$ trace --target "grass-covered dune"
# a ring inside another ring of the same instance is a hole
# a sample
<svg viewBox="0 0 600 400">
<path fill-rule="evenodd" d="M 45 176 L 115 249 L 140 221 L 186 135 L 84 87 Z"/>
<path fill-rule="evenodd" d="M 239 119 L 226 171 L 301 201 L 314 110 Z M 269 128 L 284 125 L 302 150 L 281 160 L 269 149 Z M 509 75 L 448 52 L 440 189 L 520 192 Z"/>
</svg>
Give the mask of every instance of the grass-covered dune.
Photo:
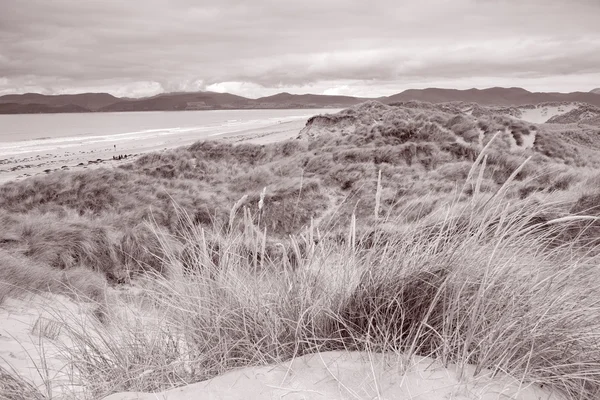
<svg viewBox="0 0 600 400">
<path fill-rule="evenodd" d="M 372 101 L 335 114 L 313 117 L 296 139 L 265 146 L 208 141 L 171 151 L 146 155 L 120 168 L 57 173 L 0 186 L 0 300 L 40 289 L 75 294 L 100 303 L 100 320 L 87 335 L 76 335 L 68 351 L 92 399 L 124 390 L 151 391 L 203 380 L 238 367 L 278 362 L 317 351 L 363 350 L 435 357 L 445 364 L 474 365 L 476 371 L 490 370 L 549 388 L 569 398 L 596 399 L 600 393 L 600 328 L 598 252 L 600 228 L 600 146 L 599 131 L 592 126 L 531 124 L 489 111 L 468 114 L 454 105 L 411 103 L 388 106 Z M 139 321 L 123 320 L 102 294 L 105 283 L 116 285 L 133 280 L 145 289 L 140 313 L 153 316 L 152 321 L 140 334 Z"/>
<path fill-rule="evenodd" d="M 396 221 L 396 225 L 415 222 L 458 194 L 462 201 L 472 193 L 473 186 L 462 188 L 476 158 L 496 133 L 500 132 L 486 152 L 486 165 L 479 182 L 480 192 L 493 194 L 527 158 L 532 157 L 517 174 L 506 196 L 523 199 L 536 194 L 560 191 L 571 197 L 587 194 L 598 180 L 596 170 L 600 162 L 600 142 L 597 131 L 552 125 L 536 126 L 501 115 L 470 116 L 451 106 L 409 103 L 396 107 L 370 102 L 331 116 L 319 116 L 309 121 L 299 139 L 263 146 L 247 144 L 237 145 L 208 141 L 168 152 L 149 154 L 124 167 L 78 172 L 61 172 L 3 185 L 0 189 L 0 251 L 59 269 L 83 266 L 103 273 L 111 280 L 123 280 L 141 269 L 163 270 L 161 257 L 150 257 L 146 251 L 160 252 L 155 235 L 147 229 L 149 221 L 155 228 L 177 237 L 182 229 L 179 211 L 184 211 L 192 221 L 221 234 L 231 226 L 231 219 L 240 220 L 245 207 L 273 239 L 285 242 L 290 234 L 300 234 L 312 223 L 329 232 L 346 227 L 354 214 L 360 231 L 368 231 L 375 220 L 374 207 L 379 181 L 378 216 Z M 569 213 L 571 207 L 563 203 L 560 212 Z M 258 209 L 261 198 L 266 207 Z M 234 204 L 239 211 L 232 215 Z"/>
</svg>

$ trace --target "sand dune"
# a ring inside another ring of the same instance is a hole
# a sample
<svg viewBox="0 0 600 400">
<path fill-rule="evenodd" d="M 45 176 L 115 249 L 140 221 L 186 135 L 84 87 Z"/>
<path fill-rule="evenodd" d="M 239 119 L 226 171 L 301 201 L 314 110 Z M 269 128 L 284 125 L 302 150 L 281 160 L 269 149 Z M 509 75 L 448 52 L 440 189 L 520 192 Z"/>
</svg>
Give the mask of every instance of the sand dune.
<svg viewBox="0 0 600 400">
<path fill-rule="evenodd" d="M 83 316 L 89 311 L 85 303 L 77 304 L 66 297 L 61 295 L 46 294 L 36 295 L 22 299 L 7 299 L 0 307 L 0 319 L 2 323 L 0 327 L 0 366 L 16 373 L 38 387 L 42 388 L 49 384 L 54 395 L 59 396 L 67 393 L 71 394 L 80 392 L 81 388 L 72 385 L 74 370 L 67 368 L 68 360 L 57 344 L 56 339 L 68 340 L 54 311 L 60 309 L 65 315 L 78 316 Z"/>
<path fill-rule="evenodd" d="M 207 400 L 280 399 L 314 400 L 371 399 L 468 400 L 500 400 L 504 399 L 525 400 L 559 400 L 559 397 L 537 387 L 528 386 L 500 374 L 492 378 L 492 371 L 484 371 L 477 378 L 473 378 L 475 367 L 466 366 L 462 378 L 460 369 L 454 367 L 446 368 L 430 358 L 419 358 L 407 360 L 400 356 L 351 352 L 328 352 L 308 355 L 279 365 L 248 368 L 230 372 L 207 381 L 158 393 L 121 393 L 108 396 L 103 400 L 153 400 L 157 399 L 172 400 L 198 399 Z"/>
</svg>

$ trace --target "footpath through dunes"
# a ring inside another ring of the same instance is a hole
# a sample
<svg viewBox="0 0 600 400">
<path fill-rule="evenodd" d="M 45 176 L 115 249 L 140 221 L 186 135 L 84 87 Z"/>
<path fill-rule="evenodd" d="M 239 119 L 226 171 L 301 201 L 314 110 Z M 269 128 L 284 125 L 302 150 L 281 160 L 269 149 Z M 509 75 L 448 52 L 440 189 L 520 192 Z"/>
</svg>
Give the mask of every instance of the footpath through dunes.
<svg viewBox="0 0 600 400">
<path fill-rule="evenodd" d="M 483 107 L 469 109 L 463 104 L 400 103 L 392 106 L 370 101 L 338 113 L 312 117 L 294 139 L 266 144 L 205 141 L 159 153 L 150 153 L 115 168 L 59 172 L 0 185 L 0 302 L 45 291 L 87 299 L 86 334 L 63 323 L 62 331 L 75 346 L 65 346 L 76 387 L 86 387 L 88 398 L 103 398 L 117 392 L 159 393 L 194 382 L 248 378 L 226 373 L 248 366 L 247 375 L 293 366 L 300 388 L 314 377 L 300 367 L 319 361 L 342 351 L 351 371 L 367 368 L 354 358 L 383 353 L 403 354 L 412 361 L 428 356 L 446 365 L 473 366 L 494 400 L 503 387 L 520 389 L 523 396 L 543 388 L 566 398 L 597 399 L 600 392 L 600 315 L 597 308 L 600 213 L 600 142 L 597 127 L 581 124 L 535 124 Z M 437 394 L 477 396 L 478 384 L 467 379 L 458 393 L 453 386 Z M 272 394 L 298 394 L 280 391 L 269 376 L 248 383 L 255 390 L 273 390 Z M 377 378 L 398 393 L 413 386 L 394 386 L 386 369 L 370 366 Z M 123 288 L 141 288 L 140 296 L 110 296 L 108 286 Z M 497 378 L 510 376 L 522 383 L 485 385 L 488 370 Z M 325 394 L 337 389 L 335 378 L 319 382 Z M 456 384 L 454 370 L 441 371 L 436 366 L 448 384 Z M 405 382 L 415 378 L 408 369 Z"/>
</svg>

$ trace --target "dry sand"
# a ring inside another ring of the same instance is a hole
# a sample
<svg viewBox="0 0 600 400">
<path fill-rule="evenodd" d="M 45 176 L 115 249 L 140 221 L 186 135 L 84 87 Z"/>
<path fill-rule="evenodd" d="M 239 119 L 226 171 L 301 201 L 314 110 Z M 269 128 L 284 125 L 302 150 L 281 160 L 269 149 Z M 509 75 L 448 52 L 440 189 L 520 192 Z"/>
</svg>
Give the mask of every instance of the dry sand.
<svg viewBox="0 0 600 400">
<path fill-rule="evenodd" d="M 0 307 L 0 365 L 31 383 L 46 392 L 45 387 L 50 387 L 52 394 L 60 398 L 66 395 L 77 395 L 83 388 L 72 386 L 73 379 L 76 375 L 76 371 L 68 368 L 68 359 L 56 340 L 60 338 L 67 342 L 61 320 L 56 314 L 56 310 L 60 310 L 64 315 L 84 317 L 92 312 L 89 304 L 83 303 L 77 304 L 63 295 L 44 294 L 36 295 L 22 299 L 7 299 Z"/>
<path fill-rule="evenodd" d="M 142 140 L 134 137 L 128 140 L 119 139 L 116 150 L 110 140 L 93 143 L 85 143 L 78 147 L 71 147 L 67 150 L 63 149 L 27 153 L 0 161 L 0 184 L 10 181 L 23 179 L 31 176 L 49 173 L 56 170 L 82 170 L 100 167 L 113 168 L 125 162 L 129 162 L 144 153 L 161 151 L 191 144 L 201 139 L 220 140 L 231 142 L 245 142 L 259 144 L 265 144 L 295 138 L 306 122 L 304 119 L 279 123 L 268 126 L 216 135 L 204 135 L 200 136 L 184 132 L 167 136 L 146 137 Z M 113 156 L 128 155 L 122 160 L 113 160 Z"/>
<path fill-rule="evenodd" d="M 122 393 L 109 396 L 103 400 L 180 400 L 191 399 L 214 400 L 276 399 L 297 400 L 355 400 L 370 399 L 457 400 L 559 400 L 559 397 L 537 387 L 525 385 L 500 373 L 492 378 L 492 371 L 484 371 L 474 379 L 474 366 L 466 366 L 461 377 L 461 370 L 453 366 L 447 368 L 430 358 L 423 357 L 410 359 L 396 355 L 371 354 L 358 352 L 329 352 L 307 355 L 279 365 L 246 368 L 229 372 L 210 380 L 158 393 Z"/>
</svg>

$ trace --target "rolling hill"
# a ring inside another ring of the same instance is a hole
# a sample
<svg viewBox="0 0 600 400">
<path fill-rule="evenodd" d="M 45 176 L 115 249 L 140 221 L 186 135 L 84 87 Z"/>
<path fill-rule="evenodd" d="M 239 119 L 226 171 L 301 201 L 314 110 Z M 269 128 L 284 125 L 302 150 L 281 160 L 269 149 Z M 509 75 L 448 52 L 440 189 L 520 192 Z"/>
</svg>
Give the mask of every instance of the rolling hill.
<svg viewBox="0 0 600 400">
<path fill-rule="evenodd" d="M 167 111 L 217 109 L 231 109 L 246 108 L 250 100 L 246 98 L 226 93 L 204 92 L 196 92 L 194 93 L 175 93 L 163 94 L 147 98 L 119 101 L 104 107 L 99 110 L 105 112 L 124 111 Z"/>
<path fill-rule="evenodd" d="M 51 113 L 83 113 L 90 112 L 90 110 L 77 105 L 70 104 L 58 106 L 51 106 L 43 104 L 39 104 L 35 103 L 31 104 L 5 103 L 0 103 L 0 114 L 28 114 Z"/>
<path fill-rule="evenodd" d="M 74 95 L 45 95 L 33 93 L 0 96 L 0 105 L 13 104 L 12 106 L 3 106 L 4 113 L 98 112 L 161 111 L 205 110 L 228 109 L 271 109 L 294 108 L 345 108 L 373 99 L 345 96 L 335 96 L 312 94 L 297 95 L 288 93 L 281 93 L 271 96 L 252 99 L 227 93 L 205 92 L 181 92 L 160 94 L 155 96 L 137 99 L 125 98 L 118 98 L 106 93 L 86 93 Z M 394 95 L 375 99 L 385 104 L 391 104 L 409 101 L 419 101 L 431 103 L 461 102 L 500 106 L 519 106 L 546 103 L 587 103 L 600 108 L 600 98 L 597 88 L 590 92 L 552 93 L 530 92 L 521 88 L 504 88 L 496 87 L 487 89 L 471 89 L 465 90 L 430 88 L 424 89 L 410 89 Z"/>
<path fill-rule="evenodd" d="M 46 95 L 35 93 L 28 93 L 24 94 L 20 94 L 0 96 L 0 104 L 5 104 L 10 103 L 22 105 L 40 105 L 47 106 L 49 109 L 57 107 L 72 106 L 77 106 L 89 111 L 96 111 L 106 106 L 114 103 L 120 100 L 120 99 L 107 93 L 86 93 L 70 95 Z M 69 111 L 55 111 L 48 112 L 71 112 Z M 27 107 L 22 110 L 27 110 Z M 36 106 L 35 108 L 40 108 Z"/>
<path fill-rule="evenodd" d="M 588 103 L 596 106 L 600 106 L 600 98 L 596 94 L 591 92 L 553 93 L 531 92 L 521 88 L 501 88 L 497 87 L 486 89 L 472 89 L 464 90 L 431 88 L 420 90 L 411 89 L 395 95 L 378 99 L 384 103 L 389 104 L 397 102 L 416 100 L 433 103 L 439 103 L 460 101 L 485 105 L 514 106 L 554 102 L 579 102 Z"/>
<path fill-rule="evenodd" d="M 281 108 L 304 107 L 311 106 L 315 108 L 324 108 L 329 107 L 342 108 L 358 104 L 370 99 L 345 96 L 340 96 L 318 95 L 312 94 L 296 95 L 284 92 L 271 96 L 259 98 L 251 102 L 258 107 L 266 106 L 268 108 Z"/>
</svg>

